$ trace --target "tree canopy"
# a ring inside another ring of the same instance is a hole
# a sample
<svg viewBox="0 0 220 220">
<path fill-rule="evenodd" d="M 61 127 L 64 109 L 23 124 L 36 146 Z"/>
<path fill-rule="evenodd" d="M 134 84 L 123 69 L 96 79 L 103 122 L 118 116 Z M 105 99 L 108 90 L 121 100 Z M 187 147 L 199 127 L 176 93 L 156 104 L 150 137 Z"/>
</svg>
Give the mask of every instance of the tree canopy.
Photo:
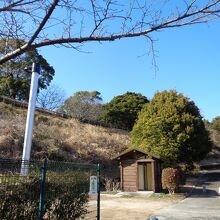
<svg viewBox="0 0 220 220">
<path fill-rule="evenodd" d="M 0 58 L 0 64 L 1 64 L 35 48 L 52 45 L 59 45 L 79 50 L 82 45 L 87 42 L 92 42 L 113 41 L 118 39 L 144 36 L 151 44 L 155 41 L 152 36 L 153 32 L 161 31 L 170 28 L 177 28 L 183 26 L 201 23 L 206 23 L 218 18 L 220 14 L 220 0 L 186 0 L 170 1 L 164 0 L 158 1 L 148 0 L 150 1 L 134 0 L 127 1 L 113 0 L 75 0 L 73 1 L 65 0 L 0 0 L 0 39 L 4 38 L 9 39 L 24 39 L 23 44 L 11 51 L 6 51 Z"/>
<path fill-rule="evenodd" d="M 61 107 L 60 111 L 74 118 L 76 118 L 82 121 L 95 121 L 99 118 L 102 113 L 102 107 L 101 103 L 102 101 L 101 94 L 97 91 L 79 91 L 75 93 L 74 94 L 74 95 L 69 97 L 64 103 L 65 104 Z"/>
<path fill-rule="evenodd" d="M 137 118 L 138 114 L 145 104 L 148 103 L 148 99 L 144 96 L 139 93 L 129 92 L 126 93 L 115 97 L 108 103 L 104 106 L 105 110 L 104 116 L 104 120 L 108 123 L 117 128 L 125 129 L 127 130 L 131 130 Z"/>
<path fill-rule="evenodd" d="M 41 75 L 39 81 L 39 90 L 47 88 L 52 80 L 55 73 L 55 71 L 52 66 L 50 66 L 46 59 L 41 56 L 36 49 L 27 52 L 7 62 L 0 66 L 0 95 L 8 96 L 15 99 L 15 98 L 23 101 L 27 101 L 29 96 L 30 83 L 31 79 L 31 73 L 25 72 L 24 68 L 32 65 L 32 62 L 36 62 L 40 64 L 41 68 Z M 17 48 L 24 43 L 22 40 L 9 40 L 5 38 L 0 41 L 0 54 L 4 54 L 5 50 L 11 51 Z M 4 47 L 7 42 L 7 48 Z"/>
<path fill-rule="evenodd" d="M 207 153 L 211 150 L 212 144 L 209 138 L 209 134 L 206 129 L 198 108 L 193 101 L 190 100 L 182 94 L 172 90 L 170 91 L 165 91 L 156 93 L 152 100 L 143 108 L 131 133 L 132 137 L 132 144 L 137 147 L 142 148 L 153 154 L 160 156 L 161 158 L 165 160 L 166 164 L 174 165 L 180 162 L 191 163 L 195 161 L 199 161 L 205 157 Z"/>
</svg>

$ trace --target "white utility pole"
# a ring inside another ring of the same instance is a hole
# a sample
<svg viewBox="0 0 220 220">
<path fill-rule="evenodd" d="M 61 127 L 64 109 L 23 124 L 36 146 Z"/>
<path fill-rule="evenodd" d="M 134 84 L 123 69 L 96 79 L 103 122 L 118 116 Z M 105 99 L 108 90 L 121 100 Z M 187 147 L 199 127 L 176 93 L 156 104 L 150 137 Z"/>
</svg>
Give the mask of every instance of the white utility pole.
<svg viewBox="0 0 220 220">
<path fill-rule="evenodd" d="M 21 171 L 21 175 L 26 176 L 28 173 L 29 164 L 31 149 L 32 141 L 32 137 L 34 121 L 34 117 L 35 109 L 37 94 L 38 87 L 39 71 L 40 69 L 39 64 L 33 63 L 32 68 L 31 86 L 30 88 L 29 101 L 27 115 L 26 125 L 23 150 L 22 162 Z"/>
</svg>

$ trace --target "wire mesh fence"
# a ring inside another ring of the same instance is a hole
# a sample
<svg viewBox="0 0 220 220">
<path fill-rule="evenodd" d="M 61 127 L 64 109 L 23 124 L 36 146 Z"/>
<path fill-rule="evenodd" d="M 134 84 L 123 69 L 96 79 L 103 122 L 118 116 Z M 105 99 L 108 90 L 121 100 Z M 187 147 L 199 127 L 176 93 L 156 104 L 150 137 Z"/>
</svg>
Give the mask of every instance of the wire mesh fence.
<svg viewBox="0 0 220 220">
<path fill-rule="evenodd" d="M 29 161 L 31 162 L 17 160 L 3 159 L 0 158 L 0 220 L 17 219 L 21 220 L 36 219 L 46 219 L 51 220 L 66 219 L 83 219 L 83 215 L 87 219 L 99 219 L 100 217 L 97 213 L 97 196 L 91 198 L 94 205 L 96 203 L 96 209 L 93 204 L 93 209 L 90 208 L 89 204 L 91 197 L 89 197 L 89 185 L 90 176 L 97 176 L 97 165 L 89 164 L 81 164 L 65 162 L 51 161 Z"/>
<path fill-rule="evenodd" d="M 40 168 L 41 166 L 40 161 L 32 161 L 30 162 L 18 160 L 4 159 L 0 159 L 0 219 L 4 220 L 7 219 L 38 219 L 38 199 L 40 191 L 39 192 L 40 176 Z M 29 169 L 29 174 L 26 176 L 21 175 L 21 169 L 23 163 L 23 169 Z"/>
</svg>

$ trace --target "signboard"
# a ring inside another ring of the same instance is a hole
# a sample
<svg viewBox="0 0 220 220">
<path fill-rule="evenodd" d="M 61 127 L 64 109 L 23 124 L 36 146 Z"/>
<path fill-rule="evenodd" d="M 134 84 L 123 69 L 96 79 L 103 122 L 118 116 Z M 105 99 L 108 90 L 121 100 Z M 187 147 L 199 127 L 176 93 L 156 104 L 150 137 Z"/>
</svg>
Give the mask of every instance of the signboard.
<svg viewBox="0 0 220 220">
<path fill-rule="evenodd" d="M 97 176 L 90 176 L 90 185 L 89 194 L 92 195 L 97 195 Z"/>
</svg>

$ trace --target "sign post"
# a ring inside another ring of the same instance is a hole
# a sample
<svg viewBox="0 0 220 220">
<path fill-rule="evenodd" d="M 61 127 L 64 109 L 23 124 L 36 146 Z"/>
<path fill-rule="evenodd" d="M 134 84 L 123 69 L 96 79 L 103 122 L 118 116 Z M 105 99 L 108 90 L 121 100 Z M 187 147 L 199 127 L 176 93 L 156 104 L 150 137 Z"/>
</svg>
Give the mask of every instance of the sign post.
<svg viewBox="0 0 220 220">
<path fill-rule="evenodd" d="M 39 64 L 33 62 L 32 69 L 31 85 L 30 90 L 29 101 L 27 115 L 26 125 L 24 141 L 23 153 L 22 158 L 21 175 L 25 176 L 28 174 L 30 155 L 31 151 L 32 137 L 34 121 L 34 115 L 36 102 L 38 86 L 38 83 L 40 68 Z"/>
<path fill-rule="evenodd" d="M 97 195 L 97 176 L 90 176 L 90 185 L 89 194 L 92 195 Z"/>
<path fill-rule="evenodd" d="M 101 178 L 101 174 L 100 170 L 101 172 L 100 165 L 101 164 L 97 164 L 97 171 L 98 177 L 97 192 L 97 220 L 100 220 L 100 190 Z"/>
</svg>

